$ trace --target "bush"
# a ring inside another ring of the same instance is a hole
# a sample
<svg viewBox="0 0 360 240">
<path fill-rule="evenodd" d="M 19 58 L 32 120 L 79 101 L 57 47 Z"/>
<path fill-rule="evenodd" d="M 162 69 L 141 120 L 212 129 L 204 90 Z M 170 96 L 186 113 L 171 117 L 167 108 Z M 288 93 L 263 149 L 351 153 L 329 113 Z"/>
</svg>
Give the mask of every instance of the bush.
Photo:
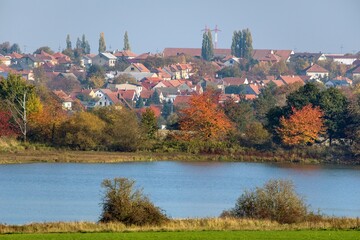
<svg viewBox="0 0 360 240">
<path fill-rule="evenodd" d="M 112 181 L 107 179 L 102 182 L 102 187 L 106 189 L 102 205 L 103 210 L 101 215 L 100 222 L 121 222 L 127 225 L 158 225 L 168 220 L 168 219 L 161 209 L 157 207 L 150 201 L 148 197 L 143 194 L 141 189 L 134 189 L 135 181 L 124 178 L 116 178 Z"/>
<path fill-rule="evenodd" d="M 243 218 L 266 219 L 274 220 L 280 223 L 294 223 L 304 221 L 308 213 L 307 207 L 302 197 L 298 196 L 295 192 L 293 182 L 286 180 L 269 180 L 262 188 L 258 187 L 252 191 L 245 191 L 238 199 L 234 208 L 228 211 L 224 211 L 221 216 L 225 217 L 232 216 L 232 217 Z"/>
</svg>

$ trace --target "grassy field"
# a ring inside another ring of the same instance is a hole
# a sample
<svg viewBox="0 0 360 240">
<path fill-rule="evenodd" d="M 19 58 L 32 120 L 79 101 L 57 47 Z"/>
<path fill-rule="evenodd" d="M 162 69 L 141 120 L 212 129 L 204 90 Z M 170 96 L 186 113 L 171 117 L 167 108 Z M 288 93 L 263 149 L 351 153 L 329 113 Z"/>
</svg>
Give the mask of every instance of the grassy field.
<svg viewBox="0 0 360 240">
<path fill-rule="evenodd" d="M 74 239 L 83 240 L 153 240 L 186 240 L 196 240 L 202 239 L 211 240 L 256 240 L 260 239 L 275 240 L 287 239 L 296 240 L 344 240 L 360 240 L 360 231 L 192 231 L 186 231 L 184 232 L 139 232 L 117 233 L 67 233 L 57 234 L 20 234 L 0 235 L 0 239 L 5 240 L 14 240 L 18 239 L 23 240 L 70 240 Z"/>
</svg>

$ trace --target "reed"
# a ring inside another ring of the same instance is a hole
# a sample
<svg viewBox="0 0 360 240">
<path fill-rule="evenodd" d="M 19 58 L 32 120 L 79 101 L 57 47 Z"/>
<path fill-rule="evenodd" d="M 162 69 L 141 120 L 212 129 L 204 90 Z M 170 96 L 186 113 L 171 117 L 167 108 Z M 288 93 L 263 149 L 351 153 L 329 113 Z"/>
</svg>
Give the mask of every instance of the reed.
<svg viewBox="0 0 360 240">
<path fill-rule="evenodd" d="M 12 225 L 0 224 L 0 234 L 21 233 L 65 233 L 88 232 L 122 232 L 177 231 L 217 231 L 254 230 L 263 230 L 267 231 L 280 230 L 356 230 L 360 231 L 360 222 L 359 218 L 345 218 L 323 217 L 320 219 L 316 219 L 294 224 L 281 224 L 275 221 L 265 220 L 245 219 L 223 218 L 210 218 L 188 219 L 173 219 L 163 224 L 154 226 L 126 226 L 121 223 L 113 223 L 75 222 L 56 222 L 34 223 L 23 225 Z"/>
</svg>

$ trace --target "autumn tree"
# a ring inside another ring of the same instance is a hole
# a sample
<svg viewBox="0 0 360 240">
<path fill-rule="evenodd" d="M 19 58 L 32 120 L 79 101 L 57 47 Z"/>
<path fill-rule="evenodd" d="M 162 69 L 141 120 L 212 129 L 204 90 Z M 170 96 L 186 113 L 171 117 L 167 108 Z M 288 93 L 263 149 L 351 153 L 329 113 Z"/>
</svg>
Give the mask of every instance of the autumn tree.
<svg viewBox="0 0 360 240">
<path fill-rule="evenodd" d="M 181 110 L 180 113 L 180 129 L 184 131 L 189 131 L 193 133 L 195 137 L 201 140 L 217 140 L 225 136 L 227 132 L 233 129 L 232 124 L 223 111 L 218 105 L 218 93 L 212 90 L 208 90 L 201 95 L 193 95 L 190 99 L 188 107 Z"/>
<path fill-rule="evenodd" d="M 290 146 L 297 145 L 303 145 L 314 142 L 318 138 L 319 134 L 324 133 L 324 126 L 322 118 L 324 114 L 319 107 L 314 107 L 310 104 L 305 106 L 299 110 L 293 107 L 292 110 L 293 113 L 288 119 L 283 116 L 280 120 L 280 127 L 277 128 L 277 131 L 281 138 L 283 143 Z"/>
<path fill-rule="evenodd" d="M 12 116 L 10 111 L 8 111 L 0 109 L 0 137 L 5 137 L 16 136 L 17 134 L 17 129 L 11 121 Z"/>
</svg>

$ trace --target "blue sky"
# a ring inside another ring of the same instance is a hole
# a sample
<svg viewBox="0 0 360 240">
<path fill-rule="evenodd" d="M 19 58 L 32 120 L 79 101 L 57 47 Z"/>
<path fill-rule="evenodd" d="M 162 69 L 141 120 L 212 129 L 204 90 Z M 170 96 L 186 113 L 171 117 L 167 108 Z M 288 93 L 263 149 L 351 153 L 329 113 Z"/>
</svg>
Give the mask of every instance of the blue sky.
<svg viewBox="0 0 360 240">
<path fill-rule="evenodd" d="M 230 48 L 233 31 L 247 28 L 251 30 L 253 38 L 253 47 L 259 49 L 291 49 L 297 51 L 334 53 L 351 53 L 360 51 L 360 0 L 277 0 L 267 1 L 253 0 L 249 1 L 235 0 L 183 0 L 179 1 L 165 0 L 139 0 L 135 1 L 127 0 L 63 0 L 59 1 L 31 0 L 0 0 L 0 43 L 6 41 L 13 43 L 18 43 L 23 51 L 26 44 L 26 52 L 32 52 L 39 47 L 48 46 L 56 51 L 65 47 L 65 36 L 69 33 L 74 47 L 77 38 L 85 34 L 91 46 L 91 52 L 97 53 L 100 32 L 104 32 L 107 48 L 113 50 L 122 48 L 124 31 L 128 31 L 131 46 L 134 53 L 153 52 L 161 51 L 166 47 L 201 47 L 202 35 L 201 29 L 206 25 L 212 29 L 217 25 L 222 30 L 219 35 L 218 48 Z"/>
</svg>

